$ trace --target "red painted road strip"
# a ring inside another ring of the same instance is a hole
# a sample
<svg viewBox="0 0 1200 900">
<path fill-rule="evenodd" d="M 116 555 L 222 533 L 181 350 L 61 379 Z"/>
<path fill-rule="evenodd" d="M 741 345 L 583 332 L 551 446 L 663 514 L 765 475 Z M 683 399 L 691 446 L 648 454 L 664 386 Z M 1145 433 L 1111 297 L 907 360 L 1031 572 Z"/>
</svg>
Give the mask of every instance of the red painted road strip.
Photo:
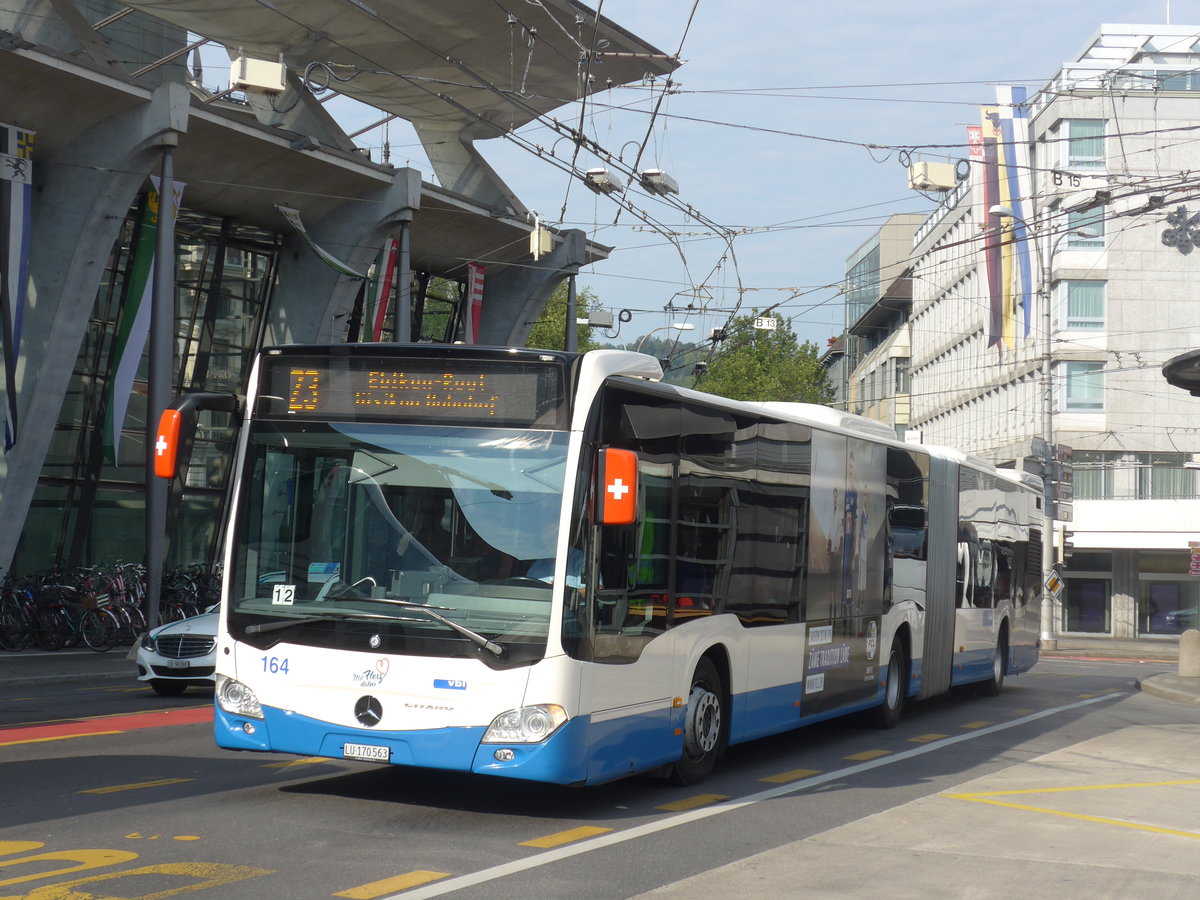
<svg viewBox="0 0 1200 900">
<path fill-rule="evenodd" d="M 211 722 L 213 718 L 213 707 L 201 707 L 125 715 L 26 727 L 0 729 L 0 745 L 104 733 L 122 732 L 137 729 Z"/>
</svg>

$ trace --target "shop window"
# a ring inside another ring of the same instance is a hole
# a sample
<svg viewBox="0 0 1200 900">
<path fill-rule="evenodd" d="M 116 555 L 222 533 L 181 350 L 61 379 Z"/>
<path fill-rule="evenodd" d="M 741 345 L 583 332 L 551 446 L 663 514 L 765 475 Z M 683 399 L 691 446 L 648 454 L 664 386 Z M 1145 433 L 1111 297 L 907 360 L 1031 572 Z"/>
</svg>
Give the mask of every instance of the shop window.
<svg viewBox="0 0 1200 900">
<path fill-rule="evenodd" d="M 1139 633 L 1146 635 L 1179 635 L 1184 631 L 1200 627 L 1200 585 L 1194 577 L 1189 580 L 1142 580 L 1140 584 L 1139 605 Z"/>
<path fill-rule="evenodd" d="M 1109 578 L 1068 576 L 1066 581 L 1066 592 L 1062 604 L 1063 621 L 1062 628 L 1064 632 L 1111 634 L 1111 582 Z"/>
</svg>

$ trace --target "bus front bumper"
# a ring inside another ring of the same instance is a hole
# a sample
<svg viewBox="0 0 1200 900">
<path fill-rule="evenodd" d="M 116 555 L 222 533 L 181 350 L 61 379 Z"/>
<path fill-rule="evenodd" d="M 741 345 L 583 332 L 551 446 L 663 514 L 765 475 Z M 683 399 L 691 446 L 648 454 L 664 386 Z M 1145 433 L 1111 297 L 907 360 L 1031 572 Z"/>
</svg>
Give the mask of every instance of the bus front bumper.
<svg viewBox="0 0 1200 900">
<path fill-rule="evenodd" d="M 214 717 L 214 734 L 217 745 L 226 749 L 279 752 L 336 759 L 363 759 L 364 752 L 378 754 L 376 761 L 399 765 L 477 773 L 559 784 L 583 783 L 587 775 L 586 753 L 588 724 L 585 716 L 569 720 L 546 740 L 536 744 L 482 744 L 486 728 L 477 726 L 411 731 L 395 731 L 347 728 L 264 705 L 262 719 L 228 713 L 216 705 Z"/>
</svg>

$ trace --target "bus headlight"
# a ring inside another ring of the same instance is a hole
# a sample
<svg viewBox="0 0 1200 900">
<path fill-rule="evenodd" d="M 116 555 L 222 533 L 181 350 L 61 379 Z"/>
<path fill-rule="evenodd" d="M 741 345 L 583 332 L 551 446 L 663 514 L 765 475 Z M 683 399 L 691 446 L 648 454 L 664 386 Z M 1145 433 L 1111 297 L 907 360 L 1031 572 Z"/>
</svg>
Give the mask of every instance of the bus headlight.
<svg viewBox="0 0 1200 900">
<path fill-rule="evenodd" d="M 217 702 L 223 711 L 233 714 L 260 719 L 264 718 L 259 700 L 251 689 L 238 681 L 218 673 L 216 677 L 216 686 L 215 691 Z"/>
<path fill-rule="evenodd" d="M 565 710 L 560 706 L 551 704 L 524 707 L 504 712 L 495 718 L 482 739 L 482 743 L 537 743 L 545 740 L 567 721 L 568 717 Z"/>
</svg>

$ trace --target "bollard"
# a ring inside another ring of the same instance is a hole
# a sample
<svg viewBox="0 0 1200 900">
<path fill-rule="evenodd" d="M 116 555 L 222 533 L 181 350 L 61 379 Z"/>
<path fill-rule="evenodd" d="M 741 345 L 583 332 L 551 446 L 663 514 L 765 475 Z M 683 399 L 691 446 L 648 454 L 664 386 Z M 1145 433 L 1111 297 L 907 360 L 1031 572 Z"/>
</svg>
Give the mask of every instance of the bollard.
<svg viewBox="0 0 1200 900">
<path fill-rule="evenodd" d="M 1182 633 L 1180 640 L 1179 663 L 1179 676 L 1200 678 L 1200 631 L 1192 628 Z"/>
</svg>

